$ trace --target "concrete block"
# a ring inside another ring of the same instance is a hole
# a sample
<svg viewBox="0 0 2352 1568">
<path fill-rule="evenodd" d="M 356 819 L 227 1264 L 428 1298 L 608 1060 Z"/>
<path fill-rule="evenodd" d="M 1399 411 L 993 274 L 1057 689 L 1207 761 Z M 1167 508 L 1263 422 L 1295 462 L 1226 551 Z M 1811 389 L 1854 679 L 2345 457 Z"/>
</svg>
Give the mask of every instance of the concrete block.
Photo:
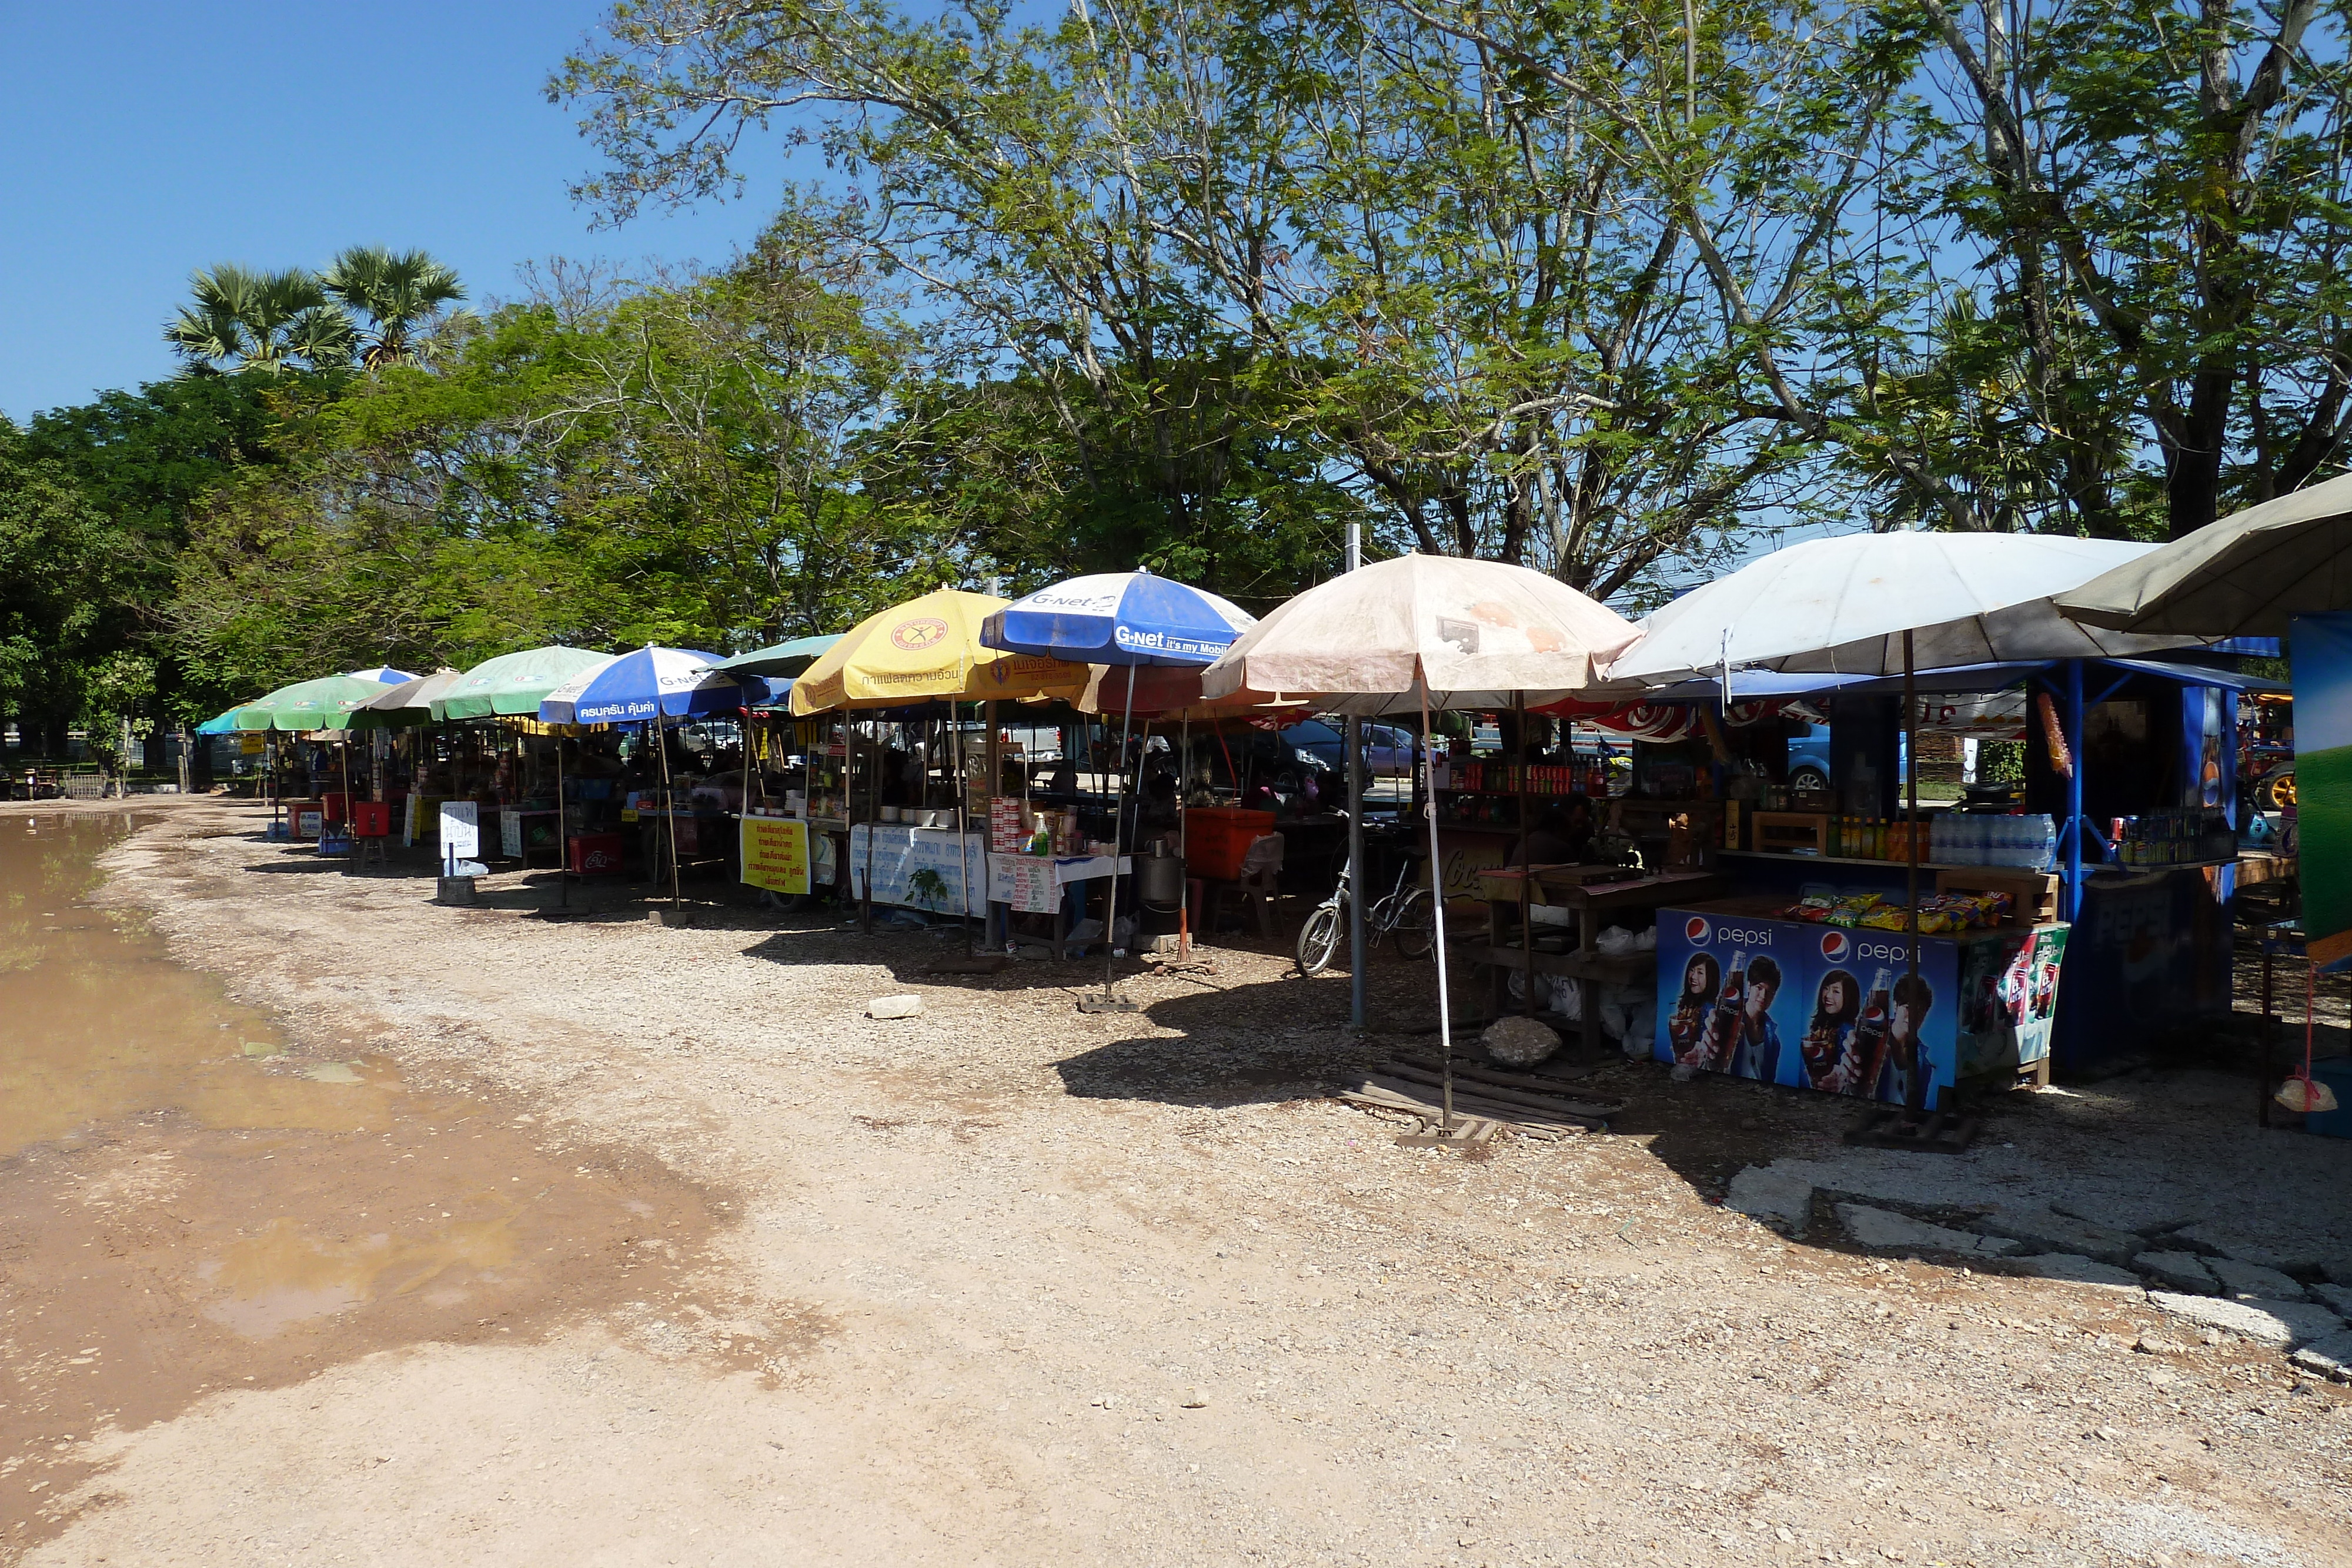
<svg viewBox="0 0 2352 1568">
<path fill-rule="evenodd" d="M 2140 1277 L 2115 1265 L 2076 1254 L 2051 1253 L 2010 1259 L 2004 1266 L 2007 1270 L 2049 1280 L 2127 1291 L 2137 1296 L 2143 1291 Z"/>
<path fill-rule="evenodd" d="M 2005 1237 L 2049 1252 L 2078 1255 L 2119 1268 L 2145 1248 L 2146 1242 L 2136 1233 L 2108 1228 L 2058 1213 L 2053 1208 L 2000 1207 L 1977 1220 L 1975 1228 L 1993 1236 Z"/>
<path fill-rule="evenodd" d="M 2293 1276 L 2318 1271 L 2320 1260 L 2315 1253 L 2291 1252 L 2271 1243 L 2244 1235 L 2221 1221 L 2207 1220 L 2174 1232 L 2168 1239 L 2176 1245 L 2185 1245 L 2201 1252 L 2217 1255 Z"/>
<path fill-rule="evenodd" d="M 2182 1321 L 2239 1335 L 2284 1349 L 2319 1341 L 2344 1331 L 2344 1320 L 2327 1310 L 2308 1302 L 2249 1301 L 2154 1291 L 2147 1298 L 2158 1310 Z"/>
<path fill-rule="evenodd" d="M 2176 1291 L 2189 1294 L 2209 1295 L 2218 1292 L 2218 1283 L 2200 1258 L 2189 1252 L 2167 1250 L 2142 1253 L 2131 1260 L 2133 1267 Z"/>
<path fill-rule="evenodd" d="M 2315 1341 L 2294 1351 L 2289 1358 L 2298 1367 L 2341 1381 L 2352 1381 L 2352 1329 Z"/>
<path fill-rule="evenodd" d="M 1836 1206 L 1839 1219 L 1851 1237 L 1863 1247 L 1879 1250 L 1922 1250 L 1977 1257 L 2004 1257 L 2021 1250 L 2017 1242 L 2005 1238 L 1985 1236 L 1927 1223 L 1895 1212 L 1864 1205 L 1847 1203 Z"/>
<path fill-rule="evenodd" d="M 2221 1294 L 2236 1299 L 2294 1301 L 2306 1299 L 2305 1290 L 2297 1281 L 2274 1270 L 2223 1256 L 2208 1260 L 2206 1265 L 2218 1282 Z"/>
<path fill-rule="evenodd" d="M 1776 1170 L 1769 1166 L 1748 1166 L 1735 1175 L 1729 1185 L 1725 1206 L 1790 1235 L 1801 1234 L 1811 1218 L 1814 1189 L 1811 1180 L 1794 1173 Z"/>
<path fill-rule="evenodd" d="M 2352 1286 L 2332 1283 L 2318 1283 L 2305 1287 L 2305 1296 L 2352 1320 Z"/>
</svg>

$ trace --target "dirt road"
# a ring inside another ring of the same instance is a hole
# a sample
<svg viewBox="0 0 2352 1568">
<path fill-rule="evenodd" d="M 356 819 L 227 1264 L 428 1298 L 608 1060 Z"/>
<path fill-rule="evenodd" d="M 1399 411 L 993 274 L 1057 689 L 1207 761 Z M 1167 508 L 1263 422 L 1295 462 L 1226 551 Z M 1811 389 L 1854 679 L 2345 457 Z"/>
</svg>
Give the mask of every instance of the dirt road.
<svg viewBox="0 0 2352 1568">
<path fill-rule="evenodd" d="M 1286 979 L 1276 959 L 1223 950 L 1213 976 L 1138 978 L 1139 1016 L 1080 1016 L 1071 1000 L 1092 970 L 1023 964 L 997 977 L 929 976 L 951 937 L 855 933 L 735 907 L 678 930 L 617 917 L 551 924 L 511 874 L 478 911 L 434 907 L 429 877 L 353 878 L 258 836 L 249 808 L 184 801 L 111 852 L 98 903 L 201 971 L 220 1042 L 128 1092 L 26 1129 L 0 1167 L 0 1554 L 31 1563 L 2332 1563 L 2352 1561 L 2344 1392 L 2237 1341 L 2150 1355 L 2130 1347 L 2165 1322 L 2135 1295 L 1861 1255 L 1822 1240 L 1791 1242 L 1719 1206 L 1722 1181 L 1748 1162 L 1832 1152 L 1843 1110 L 1822 1099 L 1612 1066 L 1593 1082 L 1632 1101 L 1615 1133 L 1464 1158 L 1396 1149 L 1391 1127 L 1324 1096 L 1329 1073 L 1392 1046 L 1344 1034 L 1346 978 Z M 1378 972 L 1383 1019 L 1426 1016 L 1427 968 Z M 887 1025 L 861 1016 L 869 997 L 921 993 L 927 1013 Z"/>
</svg>

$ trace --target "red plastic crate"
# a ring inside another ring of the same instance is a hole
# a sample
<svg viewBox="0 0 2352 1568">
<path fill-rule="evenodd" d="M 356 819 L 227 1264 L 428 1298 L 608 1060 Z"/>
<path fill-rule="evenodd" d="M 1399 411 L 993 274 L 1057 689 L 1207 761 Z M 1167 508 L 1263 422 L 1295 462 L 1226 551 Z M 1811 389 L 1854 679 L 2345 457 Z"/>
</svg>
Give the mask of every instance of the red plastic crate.
<svg viewBox="0 0 2352 1568">
<path fill-rule="evenodd" d="M 576 834 L 568 840 L 568 865 L 572 873 L 582 874 L 617 873 L 622 870 L 623 842 L 621 835 L 615 833 Z"/>
<path fill-rule="evenodd" d="M 1185 816 L 1186 873 L 1188 876 L 1226 881 L 1238 880 L 1247 849 L 1258 838 L 1275 831 L 1276 818 L 1273 812 L 1225 807 L 1191 809 Z"/>
</svg>

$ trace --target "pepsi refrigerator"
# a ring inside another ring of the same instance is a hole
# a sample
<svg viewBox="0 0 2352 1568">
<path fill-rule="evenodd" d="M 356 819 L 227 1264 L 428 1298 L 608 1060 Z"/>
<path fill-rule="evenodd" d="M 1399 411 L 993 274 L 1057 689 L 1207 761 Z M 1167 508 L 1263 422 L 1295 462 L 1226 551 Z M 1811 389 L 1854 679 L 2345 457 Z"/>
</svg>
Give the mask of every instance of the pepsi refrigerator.
<svg viewBox="0 0 2352 1568">
<path fill-rule="evenodd" d="M 2014 1082 L 2019 1071 L 2046 1070 L 2057 984 L 2068 929 L 2063 925 L 2014 925 L 1920 937 L 1916 979 L 1904 932 L 1819 924 L 1782 917 L 1779 899 L 1745 897 L 1661 910 L 1657 917 L 1657 1023 L 1653 1052 L 1658 1060 L 1734 1076 L 1931 1110 L 1945 1108 L 1957 1085 L 1979 1081 Z"/>
</svg>

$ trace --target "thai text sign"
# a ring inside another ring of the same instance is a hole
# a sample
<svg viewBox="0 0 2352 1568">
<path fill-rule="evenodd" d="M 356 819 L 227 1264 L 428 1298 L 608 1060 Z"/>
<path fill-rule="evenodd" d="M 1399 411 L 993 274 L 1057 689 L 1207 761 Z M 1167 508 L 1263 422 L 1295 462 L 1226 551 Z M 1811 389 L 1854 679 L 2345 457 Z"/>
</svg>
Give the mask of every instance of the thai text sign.
<svg viewBox="0 0 2352 1568">
<path fill-rule="evenodd" d="M 748 816 L 741 819 L 741 882 L 776 894 L 804 894 L 811 891 L 809 844 L 806 822 L 797 820 Z"/>
</svg>

